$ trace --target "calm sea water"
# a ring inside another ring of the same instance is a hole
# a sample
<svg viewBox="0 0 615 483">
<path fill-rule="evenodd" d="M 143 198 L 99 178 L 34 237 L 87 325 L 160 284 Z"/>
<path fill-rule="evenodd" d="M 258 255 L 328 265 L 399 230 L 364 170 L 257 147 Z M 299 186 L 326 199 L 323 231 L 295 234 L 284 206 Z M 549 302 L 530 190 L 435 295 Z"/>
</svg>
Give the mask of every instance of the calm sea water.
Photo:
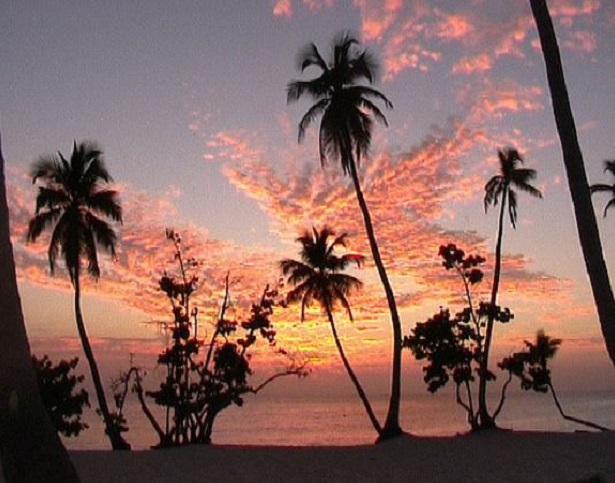
<svg viewBox="0 0 615 483">
<path fill-rule="evenodd" d="M 244 407 L 231 407 L 221 414 L 214 430 L 213 442 L 218 444 L 283 445 L 305 446 L 310 445 L 347 445 L 368 444 L 374 442 L 375 434 L 358 398 L 351 393 L 347 397 L 331 396 L 320 397 L 292 396 L 286 397 L 262 395 L 247 397 Z M 402 402 L 402 427 L 413 434 L 438 436 L 451 435 L 468 430 L 464 412 L 455 402 L 451 393 L 433 395 L 425 393 L 406 397 Z M 550 394 L 511 392 L 498 419 L 499 426 L 516 430 L 569 431 L 590 429 L 567 421 L 560 416 Z M 564 393 L 558 394 L 564 410 L 567 414 L 594 422 L 615 429 L 615 391 L 597 391 L 584 393 Z M 125 436 L 135 449 L 147 449 L 157 442 L 156 437 L 135 402 L 131 402 L 125 412 L 131 429 Z M 94 411 L 89 411 L 87 419 L 91 427 L 77 438 L 64 439 L 68 449 L 109 449 L 108 443 L 102 433 L 102 426 L 95 418 Z M 377 413 L 384 419 L 387 406 L 386 396 L 373 401 Z"/>
</svg>

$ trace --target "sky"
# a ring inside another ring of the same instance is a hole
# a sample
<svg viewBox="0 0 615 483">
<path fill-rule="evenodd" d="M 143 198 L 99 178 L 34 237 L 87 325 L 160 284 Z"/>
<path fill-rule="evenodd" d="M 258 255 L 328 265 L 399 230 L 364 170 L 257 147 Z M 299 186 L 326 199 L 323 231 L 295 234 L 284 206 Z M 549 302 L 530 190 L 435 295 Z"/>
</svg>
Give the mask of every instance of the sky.
<svg viewBox="0 0 615 483">
<path fill-rule="evenodd" d="M 0 18 L 0 127 L 7 170 L 13 241 L 22 300 L 33 351 L 59 357 L 80 353 L 72 311 L 71 290 L 65 270 L 50 276 L 46 259 L 48 237 L 34 244 L 25 244 L 26 225 L 34 210 L 36 191 L 27 175 L 30 164 L 42 154 L 71 153 L 73 140 L 95 140 L 102 148 L 125 212 L 115 261 L 104 255 L 101 280 L 85 282 L 84 315 L 103 372 L 110 376 L 128 366 L 130 352 L 144 366 L 152 367 L 166 339 L 155 322 L 169 320 L 168 304 L 156 286 L 164 270 L 172 270 L 173 247 L 164 239 L 166 227 L 182 232 L 186 254 L 199 259 L 201 322 L 207 331 L 221 303 L 226 272 L 230 272 L 233 315 L 239 318 L 267 285 L 279 281 L 278 260 L 297 256 L 296 238 L 306 227 L 328 225 L 349 235 L 351 249 L 369 256 L 364 268 L 351 272 L 364 281 L 364 289 L 350 298 L 356 320 L 351 324 L 341 311 L 336 316 L 349 358 L 365 377 L 383 380 L 389 368 L 391 339 L 385 299 L 372 262 L 352 183 L 335 163 L 320 169 L 315 128 L 310 129 L 302 145 L 297 143 L 297 126 L 310 101 L 286 104 L 286 83 L 318 75 L 317 70 L 298 71 L 296 53 L 312 40 L 326 57 L 334 35 L 349 29 L 380 61 L 377 87 L 395 106 L 386 112 L 388 127 L 377 125 L 369 156 L 361 163 L 361 178 L 382 253 L 401 312 L 405 334 L 444 306 L 460 309 L 462 290 L 458 279 L 441 268 L 437 255 L 438 245 L 449 242 L 487 258 L 485 279 L 477 296 L 488 297 L 498 212 L 483 209 L 484 184 L 498 172 L 497 150 L 512 145 L 523 154 L 526 166 L 537 170 L 536 186 L 542 190 L 544 200 L 519 195 L 519 221 L 516 231 L 506 224 L 500 303 L 514 311 L 515 321 L 495 329 L 495 358 L 517 350 L 540 329 L 565 341 L 556 361 L 556 377 L 575 387 L 615 387 L 615 374 L 606 355 L 580 249 L 536 31 L 527 0 L 432 1 L 420 0 L 241 0 L 57 1 L 7 0 Z M 562 52 L 565 73 L 590 182 L 612 182 L 602 171 L 604 160 L 615 158 L 612 80 L 615 76 L 615 3 L 605 0 L 562 0 L 549 2 Z M 294 307 L 276 315 L 279 345 L 308 360 L 316 380 L 323 374 L 341 375 L 341 366 L 325 320 L 316 306 L 302 324 Z M 609 197 L 594 197 L 609 273 L 615 277 L 615 213 L 604 219 L 601 212 Z M 413 388 L 421 388 L 420 365 L 405 353 L 404 368 Z M 259 355 L 264 373 L 280 361 L 264 349 Z"/>
</svg>

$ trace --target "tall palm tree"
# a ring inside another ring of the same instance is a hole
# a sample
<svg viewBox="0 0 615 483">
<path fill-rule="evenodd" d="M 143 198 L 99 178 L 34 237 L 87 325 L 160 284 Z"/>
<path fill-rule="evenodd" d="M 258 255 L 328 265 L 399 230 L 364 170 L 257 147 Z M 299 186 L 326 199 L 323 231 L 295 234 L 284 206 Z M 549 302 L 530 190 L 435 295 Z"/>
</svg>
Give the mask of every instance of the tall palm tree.
<svg viewBox="0 0 615 483">
<path fill-rule="evenodd" d="M 563 159 L 574 208 L 578 234 L 599 318 L 601 329 L 608 353 L 615 366 L 615 302 L 603 254 L 600 236 L 594 212 L 582 154 L 577 137 L 576 128 L 564 77 L 559 49 L 552 21 L 545 0 L 530 0 L 531 9 L 537 26 L 544 58 L 554 114 L 563 154 Z"/>
<path fill-rule="evenodd" d="M 0 141 L 0 273 L 2 278 L 0 282 L 0 375 L 0 461 L 4 478 L 7 482 L 24 481 L 49 481 L 78 482 L 79 478 L 61 441 L 44 407 L 39 391 L 30 356 L 30 352 L 16 279 L 15 267 L 10 236 L 9 216 L 4 173 L 4 162 Z"/>
<path fill-rule="evenodd" d="M 81 311 L 80 296 L 80 280 L 83 259 L 87 262 L 87 272 L 97 280 L 100 275 L 97 247 L 101 246 L 114 257 L 117 237 L 113 228 L 105 219 L 122 222 L 122 212 L 117 192 L 106 187 L 112 180 L 105 166 L 102 152 L 94 143 L 83 142 L 78 145 L 75 141 L 70 161 L 66 160 L 62 154 L 42 157 L 33 164 L 31 171 L 33 182 L 41 180 L 36 201 L 35 216 L 30 220 L 27 237 L 29 242 L 35 242 L 45 229 L 53 227 L 48 252 L 49 267 L 53 275 L 58 253 L 63 258 L 74 289 L 74 307 L 78 331 L 86 358 L 89 364 L 99 406 L 113 449 L 129 449 L 130 445 L 124 441 L 115 424 L 109 411 L 100 375 L 89 340 Z"/>
<path fill-rule="evenodd" d="M 364 390 L 352 368 L 346 356 L 337 332 L 333 312 L 336 303 L 340 303 L 346 310 L 351 321 L 353 318 L 348 298 L 352 291 L 361 287 L 363 282 L 353 276 L 342 273 L 353 260 L 360 264 L 363 260 L 362 255 L 348 254 L 338 256 L 334 252 L 337 247 L 345 247 L 347 235 L 335 236 L 334 231 L 325 226 L 320 232 L 314 227 L 311 233 L 307 231 L 296 240 L 301 244 L 300 256 L 302 261 L 289 259 L 281 260 L 280 265 L 283 274 L 294 287 L 288 294 L 289 302 L 301 302 L 301 320 L 304 320 L 306 306 L 312 301 L 317 301 L 326 312 L 337 348 L 346 370 L 357 391 L 372 424 L 379 436 L 382 434 L 382 429 L 374 413 Z"/>
<path fill-rule="evenodd" d="M 486 385 L 487 381 L 489 352 L 493 334 L 495 311 L 501 273 L 501 263 L 502 243 L 505 211 L 507 207 L 512 228 L 516 228 L 517 214 L 517 194 L 514 188 L 518 189 L 538 198 L 542 198 L 541 192 L 529 183 L 536 177 L 536 170 L 518 167 L 524 162 L 518 151 L 512 148 L 508 148 L 504 150 L 498 150 L 498 155 L 500 167 L 500 174 L 494 176 L 486 183 L 485 188 L 484 206 L 486 212 L 490 204 L 496 206 L 500 203 L 498 230 L 495 253 L 495 261 L 494 274 L 490 302 L 491 309 L 488 317 L 480 369 L 479 388 L 479 412 L 480 424 L 482 428 L 494 427 L 494 420 L 489 414 L 486 403 Z"/>
<path fill-rule="evenodd" d="M 611 194 L 611 198 L 608 202 L 604 209 L 603 217 L 606 217 L 608 209 L 615 206 L 615 182 L 611 185 L 601 183 L 590 185 L 590 192 L 593 194 L 599 192 L 606 192 Z M 611 173 L 611 175 L 615 176 L 615 160 L 604 160 L 604 170 L 605 174 L 607 171 Z"/>
<path fill-rule="evenodd" d="M 316 101 L 299 122 L 298 137 L 300 143 L 303 139 L 307 128 L 317 117 L 321 117 L 319 129 L 319 147 L 321 166 L 331 159 L 339 160 L 344 173 L 351 176 L 369 240 L 372 256 L 385 292 L 391 317 L 393 333 L 393 354 L 391 392 L 387 417 L 382 433 L 382 438 L 396 437 L 402 433 L 399 423 L 399 412 L 401 392 L 401 365 L 402 331 L 394 294 L 382 261 L 371 218 L 362 190 L 357 167 L 370 148 L 374 120 L 387 126 L 387 119 L 374 101 L 382 101 L 387 108 L 393 108 L 389 99 L 377 90 L 361 82 L 374 83 L 377 66 L 371 54 L 362 48 L 357 40 L 346 32 L 337 36 L 333 44 L 332 56 L 327 63 L 312 42 L 299 52 L 298 63 L 301 72 L 313 65 L 322 71 L 319 76 L 307 81 L 292 80 L 287 87 L 287 102 L 292 103 L 303 97 L 309 97 Z"/>
</svg>

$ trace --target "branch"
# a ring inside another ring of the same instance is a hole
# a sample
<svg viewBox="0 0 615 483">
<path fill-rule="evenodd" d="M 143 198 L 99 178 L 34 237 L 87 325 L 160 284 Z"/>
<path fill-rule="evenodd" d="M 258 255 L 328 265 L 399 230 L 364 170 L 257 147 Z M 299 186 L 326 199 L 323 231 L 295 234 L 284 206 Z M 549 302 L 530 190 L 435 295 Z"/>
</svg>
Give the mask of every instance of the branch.
<svg viewBox="0 0 615 483">
<path fill-rule="evenodd" d="M 548 386 L 553 397 L 555 403 L 562 417 L 567 420 L 599 430 L 604 432 L 611 431 L 611 429 L 592 422 L 581 419 L 568 415 L 564 413 L 553 386 L 549 381 Z"/>
<path fill-rule="evenodd" d="M 468 423 L 473 427 L 473 413 L 469 405 L 464 402 L 461 397 L 460 390 L 460 383 L 458 383 L 454 386 L 456 386 L 456 402 L 466 410 Z M 466 380 L 466 384 L 467 386 L 467 382 Z"/>
<path fill-rule="evenodd" d="M 260 384 L 254 388 L 252 387 L 248 387 L 246 392 L 256 394 L 263 389 L 272 382 L 278 378 L 288 376 L 295 375 L 299 377 L 302 377 L 306 375 L 305 369 L 305 364 L 303 364 L 299 367 L 295 368 L 290 368 L 282 372 L 273 375 L 268 378 Z"/>
<path fill-rule="evenodd" d="M 513 376 L 511 371 L 509 371 L 509 373 L 508 380 L 503 384 L 501 393 L 501 397 L 498 405 L 492 417 L 494 421 L 495 420 L 501 411 L 502 408 L 504 403 L 507 389 L 511 381 Z"/>
</svg>

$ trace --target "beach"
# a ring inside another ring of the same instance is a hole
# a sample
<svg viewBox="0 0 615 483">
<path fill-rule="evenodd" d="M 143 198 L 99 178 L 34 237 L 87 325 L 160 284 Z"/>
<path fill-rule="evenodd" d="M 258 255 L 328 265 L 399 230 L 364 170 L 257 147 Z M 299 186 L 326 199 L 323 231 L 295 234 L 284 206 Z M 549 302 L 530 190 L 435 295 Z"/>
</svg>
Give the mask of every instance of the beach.
<svg viewBox="0 0 615 483">
<path fill-rule="evenodd" d="M 70 451 L 71 457 L 83 482 L 132 482 L 254 482 L 277 481 L 309 482 L 322 481 L 392 482 L 396 481 L 435 482 L 563 482 L 594 481 L 615 482 L 615 432 L 596 433 L 586 432 L 557 433 L 496 430 L 477 434 L 469 434 L 451 437 L 428 437 L 406 436 L 375 445 L 325 447 L 321 446 L 300 447 L 216 445 L 128 452 L 94 451 Z"/>
</svg>

